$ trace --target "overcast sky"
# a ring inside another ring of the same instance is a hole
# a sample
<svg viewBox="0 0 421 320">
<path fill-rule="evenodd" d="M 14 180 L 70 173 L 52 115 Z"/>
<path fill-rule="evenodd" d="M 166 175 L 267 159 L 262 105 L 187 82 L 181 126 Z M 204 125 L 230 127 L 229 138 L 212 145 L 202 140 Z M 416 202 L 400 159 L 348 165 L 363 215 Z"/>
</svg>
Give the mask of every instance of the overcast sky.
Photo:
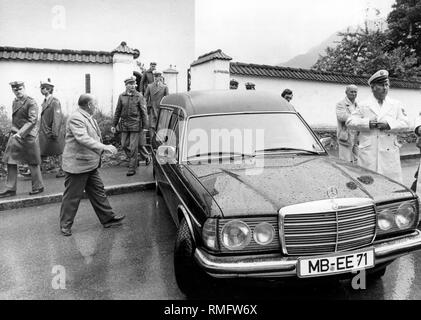
<svg viewBox="0 0 421 320">
<path fill-rule="evenodd" d="M 196 0 L 196 56 L 218 49 L 222 50 L 236 61 L 263 64 L 278 64 L 286 61 L 299 54 L 305 53 L 311 48 L 319 44 L 333 34 L 349 26 L 354 26 L 360 24 L 365 20 L 367 8 L 376 8 L 380 10 L 382 16 L 386 17 L 396 0 Z M 371 10 L 369 15 L 373 16 L 375 10 Z"/>
</svg>

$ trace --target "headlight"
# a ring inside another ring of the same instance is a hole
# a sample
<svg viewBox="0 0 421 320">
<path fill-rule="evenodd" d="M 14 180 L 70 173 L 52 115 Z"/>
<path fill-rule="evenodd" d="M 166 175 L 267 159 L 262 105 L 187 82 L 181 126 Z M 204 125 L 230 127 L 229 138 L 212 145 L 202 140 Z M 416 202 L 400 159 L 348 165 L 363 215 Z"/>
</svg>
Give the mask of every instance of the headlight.
<svg viewBox="0 0 421 320">
<path fill-rule="evenodd" d="M 381 211 L 378 217 L 378 226 L 382 231 L 386 231 L 390 230 L 393 227 L 394 223 L 394 218 L 393 211 L 390 209 L 386 209 Z"/>
<path fill-rule="evenodd" d="M 416 211 L 414 207 L 410 204 L 409 203 L 405 203 L 401 205 L 400 205 L 397 211 L 397 213 L 395 217 L 395 222 L 398 228 L 402 230 L 407 228 L 411 226 L 414 222 L 415 216 L 416 216 L 415 211 Z"/>
<path fill-rule="evenodd" d="M 267 223 L 268 222 L 264 222 L 259 224 L 254 228 L 253 235 L 253 237 L 255 242 L 261 245 L 266 245 L 272 242 L 274 237 L 275 231 L 271 224 Z"/>
<path fill-rule="evenodd" d="M 222 237 L 222 243 L 227 249 L 232 250 L 240 250 L 246 247 L 250 243 L 251 237 L 251 231 L 247 224 L 239 220 L 234 220 L 229 222 L 223 227 L 222 232 L 221 239 Z"/>
</svg>

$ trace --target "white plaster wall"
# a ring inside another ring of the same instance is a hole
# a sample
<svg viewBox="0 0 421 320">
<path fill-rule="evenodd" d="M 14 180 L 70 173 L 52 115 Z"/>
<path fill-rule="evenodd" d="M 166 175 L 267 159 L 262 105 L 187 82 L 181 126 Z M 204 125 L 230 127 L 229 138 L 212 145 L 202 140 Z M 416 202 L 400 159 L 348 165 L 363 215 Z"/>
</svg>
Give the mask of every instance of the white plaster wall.
<svg viewBox="0 0 421 320">
<path fill-rule="evenodd" d="M 194 66 L 191 67 L 191 91 L 198 90 L 211 90 L 214 86 L 214 67 L 212 62 L 208 63 L 205 63 Z"/>
<path fill-rule="evenodd" d="M 230 74 L 229 71 L 229 61 L 225 60 L 213 60 L 214 83 L 214 87 L 212 87 L 216 90 L 224 90 L 229 89 Z"/>
<path fill-rule="evenodd" d="M 122 41 L 126 41 L 129 47 L 140 49 L 140 55 L 139 60 L 148 68 L 151 61 L 157 62 L 157 69 L 163 71 L 171 65 L 179 71 L 179 90 L 183 91 L 187 90 L 187 70 L 190 64 L 195 58 L 195 0 L 88 0 L 44 0 L 40 1 L 28 0 L 0 0 L 0 46 L 7 46 L 83 50 L 96 50 L 111 51 L 117 47 Z"/>
<path fill-rule="evenodd" d="M 345 97 L 345 89 L 346 85 L 323 82 L 296 80 L 280 79 L 276 79 L 264 77 L 248 77 L 232 75 L 231 78 L 235 78 L 239 83 L 239 90 L 245 90 L 245 82 L 252 82 L 256 84 L 256 90 L 264 90 L 276 93 L 280 95 L 285 88 L 291 89 L 294 95 L 291 102 L 297 110 L 312 127 L 337 127 L 335 108 L 336 104 Z M 399 100 L 404 104 L 406 112 L 411 119 L 415 119 L 421 110 L 421 90 L 415 90 L 391 88 L 389 93 L 389 97 Z M 358 86 L 359 91 L 357 101 L 361 101 L 371 96 L 371 88 L 367 86 Z"/>
<path fill-rule="evenodd" d="M 229 71 L 229 62 L 225 60 L 220 60 L 216 59 L 211 61 L 191 67 L 191 90 L 224 90 L 229 89 L 229 82 L 230 78 Z"/>
<path fill-rule="evenodd" d="M 178 75 L 179 74 L 173 73 L 164 73 L 163 75 L 165 83 L 167 86 L 170 94 L 179 92 Z M 184 89 L 183 91 L 185 91 Z"/>
<path fill-rule="evenodd" d="M 26 62 L 14 61 L 0 60 L 0 105 L 5 105 L 7 109 L 9 117 L 11 116 L 11 110 L 12 102 L 15 97 L 8 82 L 19 80 L 24 81 L 27 94 L 35 99 L 40 105 L 44 99 L 39 90 L 40 81 L 49 78 L 55 85 L 54 94 L 60 99 L 64 113 L 68 114 L 77 108 L 77 101 L 80 95 L 85 92 L 85 74 L 91 74 L 91 93 L 97 95 L 100 109 L 107 114 L 111 113 L 112 90 L 113 81 L 112 64 L 87 64 L 65 63 Z"/>
</svg>

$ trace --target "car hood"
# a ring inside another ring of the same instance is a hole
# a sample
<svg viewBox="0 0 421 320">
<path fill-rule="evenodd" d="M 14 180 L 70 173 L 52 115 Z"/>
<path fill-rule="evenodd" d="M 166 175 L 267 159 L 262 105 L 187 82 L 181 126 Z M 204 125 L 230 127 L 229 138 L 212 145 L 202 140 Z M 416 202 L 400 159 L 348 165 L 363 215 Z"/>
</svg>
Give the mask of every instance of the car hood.
<svg viewBox="0 0 421 320">
<path fill-rule="evenodd" d="M 406 187 L 382 175 L 328 156 L 265 156 L 265 158 L 254 158 L 248 161 L 221 163 L 216 164 L 199 162 L 189 164 L 188 168 L 195 176 L 214 200 L 212 205 L 220 208 L 224 216 L 276 214 L 281 207 L 332 198 L 364 198 L 371 199 L 376 202 L 391 201 L 409 197 L 413 197 L 413 193 Z"/>
</svg>

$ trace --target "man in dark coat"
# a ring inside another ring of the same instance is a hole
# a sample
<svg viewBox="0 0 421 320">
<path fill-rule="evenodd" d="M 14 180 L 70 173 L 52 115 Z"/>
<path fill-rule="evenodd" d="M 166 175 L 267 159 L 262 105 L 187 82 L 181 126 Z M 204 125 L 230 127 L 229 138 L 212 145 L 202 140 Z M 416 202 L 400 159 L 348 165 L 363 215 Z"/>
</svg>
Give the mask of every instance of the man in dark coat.
<svg viewBox="0 0 421 320">
<path fill-rule="evenodd" d="M 10 82 L 13 91 L 16 97 L 12 106 L 12 122 L 11 135 L 8 141 L 2 162 L 7 163 L 8 175 L 5 189 L 0 193 L 0 197 L 16 196 L 17 182 L 17 163 L 26 163 L 30 167 L 32 182 L 32 190 L 29 194 L 31 195 L 40 193 L 44 191 L 43 183 L 40 168 L 40 154 L 38 138 L 38 107 L 36 101 L 32 98 L 26 95 L 24 83 L 21 81 Z"/>
<path fill-rule="evenodd" d="M 144 96 L 148 85 L 154 81 L 154 79 L 153 74 L 156 69 L 156 62 L 151 62 L 150 64 L 150 68 L 143 73 L 140 83 L 140 86 L 139 90 Z"/>
<path fill-rule="evenodd" d="M 148 119 L 145 101 L 143 95 L 136 90 L 136 80 L 133 76 L 125 80 L 126 91 L 119 96 L 114 116 L 113 126 L 110 130 L 114 133 L 117 132 L 115 128 L 119 125 L 121 133 L 121 145 L 129 161 L 129 169 L 127 176 L 135 175 L 138 164 L 138 155 L 139 135 L 143 128 L 148 128 Z M 142 155 L 149 159 L 149 155 Z"/>
<path fill-rule="evenodd" d="M 148 85 L 145 93 L 145 97 L 147 104 L 148 113 L 149 119 L 149 126 L 151 131 L 157 127 L 156 126 L 158 115 L 160 102 L 164 96 L 169 94 L 168 88 L 163 82 L 162 75 L 158 72 L 154 72 L 154 82 Z M 152 131 L 151 136 L 153 135 Z"/>
<path fill-rule="evenodd" d="M 62 121 L 63 118 L 60 101 L 56 97 L 52 95 L 55 86 L 49 81 L 41 82 L 40 91 L 45 97 L 42 107 L 39 136 L 41 158 L 44 159 L 50 156 L 58 157 L 60 168 L 56 178 L 64 177 L 64 173 L 62 169 L 62 155 L 64 147 L 64 127 Z"/>
</svg>

